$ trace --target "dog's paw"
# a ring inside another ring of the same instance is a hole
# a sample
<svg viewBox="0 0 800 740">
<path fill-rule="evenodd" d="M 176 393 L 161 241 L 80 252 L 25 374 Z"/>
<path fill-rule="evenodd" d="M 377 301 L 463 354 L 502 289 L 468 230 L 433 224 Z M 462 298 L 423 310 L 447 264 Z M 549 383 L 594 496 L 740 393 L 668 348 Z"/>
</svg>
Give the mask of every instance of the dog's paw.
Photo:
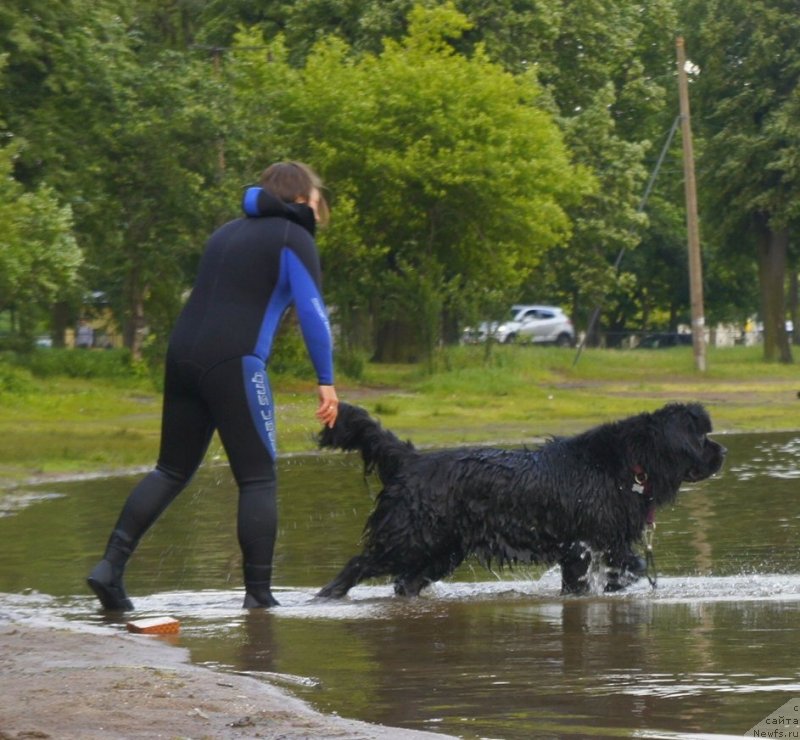
<svg viewBox="0 0 800 740">
<path fill-rule="evenodd" d="M 585 582 L 566 584 L 562 582 L 561 595 L 564 596 L 584 596 L 591 593 L 591 588 L 588 580 Z"/>
<path fill-rule="evenodd" d="M 605 569 L 605 581 L 604 591 L 608 593 L 620 591 L 628 587 L 647 574 L 647 563 L 645 559 L 634 552 L 630 550 L 624 557 L 613 559 L 608 559 L 609 563 Z"/>
<path fill-rule="evenodd" d="M 342 587 L 340 584 L 334 581 L 324 587 L 315 594 L 315 599 L 324 600 L 338 600 L 343 598 L 347 595 L 349 588 Z"/>
<path fill-rule="evenodd" d="M 636 576 L 637 578 L 646 574 L 647 570 L 647 561 L 642 557 L 632 552 L 622 565 L 622 570 Z"/>
<path fill-rule="evenodd" d="M 617 592 L 625 589 L 637 581 L 644 575 L 646 568 L 643 568 L 640 573 L 632 570 L 615 568 L 608 568 L 606 571 L 606 582 L 604 588 L 604 592 L 609 593 Z"/>
</svg>

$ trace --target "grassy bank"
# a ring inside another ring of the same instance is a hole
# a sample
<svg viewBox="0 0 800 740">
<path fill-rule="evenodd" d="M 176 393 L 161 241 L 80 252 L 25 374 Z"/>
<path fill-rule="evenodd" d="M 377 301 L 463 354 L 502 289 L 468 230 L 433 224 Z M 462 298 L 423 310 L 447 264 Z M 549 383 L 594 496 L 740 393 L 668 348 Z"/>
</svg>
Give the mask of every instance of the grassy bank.
<svg viewBox="0 0 800 740">
<path fill-rule="evenodd" d="M 359 382 L 339 378 L 339 397 L 366 407 L 401 436 L 412 438 L 418 445 L 451 445 L 469 442 L 523 443 L 553 434 L 571 434 L 597 423 L 656 408 L 669 401 L 700 400 L 709 408 L 718 432 L 800 429 L 800 372 L 796 366 L 763 363 L 759 347 L 709 350 L 707 372 L 696 372 L 690 347 L 651 351 L 585 350 L 576 366 L 574 350 L 500 346 L 486 359 L 483 347 L 457 347 L 438 356 L 434 373 L 415 365 L 367 365 Z M 158 449 L 160 394 L 145 378 L 78 378 L 55 375 L 29 379 L 0 393 L 0 481 L 8 485 L 37 475 L 73 474 L 152 464 Z M 312 383 L 283 378 L 273 378 L 278 414 L 280 449 L 284 452 L 313 450 L 315 389 Z M 209 455 L 223 455 L 216 438 Z"/>
</svg>

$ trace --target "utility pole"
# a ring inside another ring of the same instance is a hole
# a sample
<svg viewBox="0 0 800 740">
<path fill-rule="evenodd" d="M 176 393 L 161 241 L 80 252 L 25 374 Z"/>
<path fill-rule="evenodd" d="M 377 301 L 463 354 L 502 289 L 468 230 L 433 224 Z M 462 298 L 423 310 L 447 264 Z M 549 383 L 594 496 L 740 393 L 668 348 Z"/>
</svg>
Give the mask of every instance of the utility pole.
<svg viewBox="0 0 800 740">
<path fill-rule="evenodd" d="M 697 209 L 697 200 L 687 75 L 685 50 L 683 37 L 678 37 L 676 41 L 681 125 L 683 149 L 684 186 L 685 192 L 688 245 L 692 329 L 694 355 L 696 368 L 703 373 L 706 369 L 706 349 L 702 270 Z"/>
</svg>

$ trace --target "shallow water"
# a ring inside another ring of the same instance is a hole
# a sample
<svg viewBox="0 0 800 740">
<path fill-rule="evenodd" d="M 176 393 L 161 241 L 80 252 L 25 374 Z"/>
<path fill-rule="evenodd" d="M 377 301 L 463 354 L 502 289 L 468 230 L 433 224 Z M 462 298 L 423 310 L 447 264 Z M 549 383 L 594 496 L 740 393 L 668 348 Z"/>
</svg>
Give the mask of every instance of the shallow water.
<svg viewBox="0 0 800 740">
<path fill-rule="evenodd" d="M 207 467 L 144 539 L 128 570 L 127 584 L 139 616 L 172 615 L 182 620 L 180 642 L 199 663 L 277 680 L 324 711 L 365 720 L 477 738 L 585 738 L 608 737 L 681 738 L 740 736 L 791 698 L 800 696 L 800 496 L 800 434 L 725 436 L 729 459 L 718 477 L 684 489 L 675 506 L 659 513 L 655 550 L 660 579 L 656 590 L 641 582 L 624 594 L 561 598 L 558 571 L 530 569 L 491 573 L 472 563 L 416 600 L 396 599 L 386 584 L 360 586 L 342 603 L 318 603 L 313 596 L 355 550 L 376 482 L 365 483 L 355 456 L 289 457 L 280 464 L 280 529 L 276 560 L 279 610 L 243 613 L 235 521 L 236 490 L 225 467 Z M 124 621 L 102 618 L 83 582 L 135 477 L 34 486 L 5 502 L 0 524 L 0 610 L 38 620 L 67 620 L 106 629 L 123 629 Z"/>
</svg>

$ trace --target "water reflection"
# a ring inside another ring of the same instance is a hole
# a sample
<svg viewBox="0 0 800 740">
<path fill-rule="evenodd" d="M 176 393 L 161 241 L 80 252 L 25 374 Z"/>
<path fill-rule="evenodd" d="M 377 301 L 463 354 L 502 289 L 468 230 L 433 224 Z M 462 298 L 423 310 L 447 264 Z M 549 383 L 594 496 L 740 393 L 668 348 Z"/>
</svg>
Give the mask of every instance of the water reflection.
<svg viewBox="0 0 800 740">
<path fill-rule="evenodd" d="M 139 615 L 173 614 L 182 620 L 181 644 L 190 648 L 194 660 L 223 669 L 280 679 L 321 709 L 371 721 L 474 737 L 697 737 L 741 734 L 793 696 L 800 696 L 800 561 L 800 502 L 796 496 L 800 436 L 787 434 L 727 436 L 728 466 L 717 478 L 686 488 L 673 508 L 660 512 L 655 551 L 661 577 L 655 592 L 643 583 L 620 595 L 561 598 L 558 573 L 534 569 L 493 574 L 470 563 L 418 600 L 396 600 L 387 584 L 359 585 L 343 603 L 318 603 L 313 595 L 355 551 L 371 500 L 357 459 L 340 455 L 283 460 L 280 470 L 280 523 L 276 565 L 277 595 L 283 606 L 272 612 L 242 612 L 238 545 L 235 534 L 236 490 L 225 468 L 207 468 L 145 538 L 132 562 L 127 581 Z M 103 621 L 82 583 L 133 480 L 115 479 L 43 486 L 17 499 L 0 520 L 0 592 L 0 609 L 47 619 L 68 619 L 104 629 L 121 629 L 121 623 Z"/>
</svg>

